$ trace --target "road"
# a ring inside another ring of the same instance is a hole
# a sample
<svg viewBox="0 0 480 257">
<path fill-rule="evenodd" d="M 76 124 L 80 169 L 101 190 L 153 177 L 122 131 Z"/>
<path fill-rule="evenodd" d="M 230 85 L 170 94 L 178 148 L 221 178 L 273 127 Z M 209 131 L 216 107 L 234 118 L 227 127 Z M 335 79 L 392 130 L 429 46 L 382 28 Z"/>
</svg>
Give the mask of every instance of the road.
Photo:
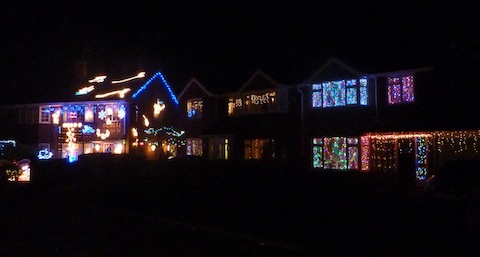
<svg viewBox="0 0 480 257">
<path fill-rule="evenodd" d="M 326 176 L 298 179 L 261 176 L 256 180 L 251 176 L 204 178 L 182 175 L 171 175 L 154 178 L 136 178 L 114 183 L 108 180 L 100 180 L 78 183 L 71 180 L 52 183 L 9 184 L 1 187 L 0 246 L 1 256 L 464 256 L 474 250 L 476 240 L 465 226 L 463 204 L 456 202 L 442 202 L 429 199 L 418 189 L 403 190 L 370 177 Z"/>
</svg>

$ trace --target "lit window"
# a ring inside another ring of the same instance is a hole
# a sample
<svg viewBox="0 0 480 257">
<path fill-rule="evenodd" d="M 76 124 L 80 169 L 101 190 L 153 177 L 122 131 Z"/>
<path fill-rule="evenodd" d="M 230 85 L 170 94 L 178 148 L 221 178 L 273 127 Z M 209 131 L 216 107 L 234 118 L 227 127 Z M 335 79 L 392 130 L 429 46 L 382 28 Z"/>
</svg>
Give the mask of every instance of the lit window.
<svg viewBox="0 0 480 257">
<path fill-rule="evenodd" d="M 229 116 L 233 115 L 240 114 L 242 113 L 243 103 L 242 98 L 229 98 L 228 107 L 228 114 Z"/>
<path fill-rule="evenodd" d="M 414 102 L 414 75 L 405 75 L 403 76 L 392 76 L 387 78 L 387 85 L 388 103 L 392 105 L 397 104 L 409 102 Z"/>
<path fill-rule="evenodd" d="M 357 138 L 335 137 L 327 137 L 323 138 L 313 138 L 312 154 L 313 166 L 315 168 L 327 169 L 342 170 L 350 169 L 355 170 L 359 169 L 359 155 L 358 140 Z"/>
<path fill-rule="evenodd" d="M 40 108 L 40 117 L 39 119 L 40 123 L 45 124 L 49 124 L 51 121 L 50 116 L 51 116 L 50 112 L 50 108 L 45 106 L 41 107 Z"/>
<path fill-rule="evenodd" d="M 332 107 L 352 105 L 368 105 L 368 92 L 367 87 L 368 81 L 364 78 L 360 79 L 356 79 L 333 81 L 326 82 L 312 85 L 312 107 L 317 108 L 328 107 Z"/>
<path fill-rule="evenodd" d="M 200 118 L 202 117 L 203 107 L 203 100 L 201 99 L 191 99 L 187 101 L 187 114 L 188 118 Z"/>
<path fill-rule="evenodd" d="M 186 142 L 186 153 L 187 155 L 191 155 L 202 156 L 203 154 L 202 138 L 188 138 Z"/>
<path fill-rule="evenodd" d="M 245 140 L 245 159 L 266 159 L 275 158 L 274 140 L 266 139 L 252 139 L 250 140 Z"/>
</svg>

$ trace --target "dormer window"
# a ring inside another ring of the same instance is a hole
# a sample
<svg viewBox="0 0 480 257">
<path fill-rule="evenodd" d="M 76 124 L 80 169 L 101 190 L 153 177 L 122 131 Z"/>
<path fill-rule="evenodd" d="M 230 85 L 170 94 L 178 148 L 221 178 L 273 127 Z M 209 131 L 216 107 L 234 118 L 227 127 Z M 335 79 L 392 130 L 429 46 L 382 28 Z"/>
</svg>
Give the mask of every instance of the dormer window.
<svg viewBox="0 0 480 257">
<path fill-rule="evenodd" d="M 388 104 L 392 105 L 404 103 L 413 102 L 415 97 L 414 92 L 414 76 L 409 74 L 410 75 L 392 76 L 387 77 L 387 92 Z"/>
</svg>

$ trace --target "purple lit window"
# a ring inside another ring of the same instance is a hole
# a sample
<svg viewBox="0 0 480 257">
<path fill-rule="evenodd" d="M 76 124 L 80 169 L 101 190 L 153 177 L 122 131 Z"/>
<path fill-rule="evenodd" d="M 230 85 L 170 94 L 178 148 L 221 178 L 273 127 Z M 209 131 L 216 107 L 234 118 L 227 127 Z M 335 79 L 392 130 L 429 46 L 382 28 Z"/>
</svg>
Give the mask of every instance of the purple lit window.
<svg viewBox="0 0 480 257">
<path fill-rule="evenodd" d="M 388 103 L 392 105 L 407 102 L 414 102 L 414 79 L 413 75 L 406 75 L 404 76 L 387 77 L 387 81 L 388 99 Z"/>
</svg>

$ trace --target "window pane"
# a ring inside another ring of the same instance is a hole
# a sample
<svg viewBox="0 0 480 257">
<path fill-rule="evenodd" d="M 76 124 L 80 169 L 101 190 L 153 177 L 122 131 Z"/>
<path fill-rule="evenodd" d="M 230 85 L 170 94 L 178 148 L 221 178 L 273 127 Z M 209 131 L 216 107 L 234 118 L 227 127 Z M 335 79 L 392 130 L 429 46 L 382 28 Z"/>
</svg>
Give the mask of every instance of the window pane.
<svg viewBox="0 0 480 257">
<path fill-rule="evenodd" d="M 320 91 L 314 91 L 312 94 L 312 107 L 322 107 L 322 92 Z"/>
<path fill-rule="evenodd" d="M 347 104 L 357 104 L 357 89 L 355 88 L 347 88 Z"/>
<path fill-rule="evenodd" d="M 358 147 L 354 146 L 355 147 L 348 147 L 348 169 L 358 169 Z"/>
<path fill-rule="evenodd" d="M 322 157 L 323 150 L 321 146 L 313 146 L 313 167 L 316 168 L 323 168 L 323 155 Z"/>
<path fill-rule="evenodd" d="M 347 149 L 346 138 L 342 137 L 334 137 L 330 138 L 324 138 L 324 168 L 329 169 L 347 169 L 347 155 L 346 153 Z"/>
<path fill-rule="evenodd" d="M 391 104 L 396 104 L 401 103 L 401 90 L 400 79 L 397 77 L 388 77 L 388 103 Z"/>
<path fill-rule="evenodd" d="M 192 100 L 188 100 L 187 103 L 187 114 L 188 118 L 200 118 L 202 117 L 203 107 L 203 101 L 200 99 L 196 99 Z"/>
<path fill-rule="evenodd" d="M 344 106 L 345 104 L 345 81 L 341 80 L 343 81 L 338 81 L 323 83 L 323 107 Z"/>
<path fill-rule="evenodd" d="M 402 77 L 402 93 L 403 101 L 406 102 L 410 102 L 414 101 L 414 79 L 412 75 L 408 76 L 406 76 Z"/>
<path fill-rule="evenodd" d="M 363 105 L 368 105 L 368 92 L 366 87 L 360 87 L 360 104 Z"/>
</svg>

